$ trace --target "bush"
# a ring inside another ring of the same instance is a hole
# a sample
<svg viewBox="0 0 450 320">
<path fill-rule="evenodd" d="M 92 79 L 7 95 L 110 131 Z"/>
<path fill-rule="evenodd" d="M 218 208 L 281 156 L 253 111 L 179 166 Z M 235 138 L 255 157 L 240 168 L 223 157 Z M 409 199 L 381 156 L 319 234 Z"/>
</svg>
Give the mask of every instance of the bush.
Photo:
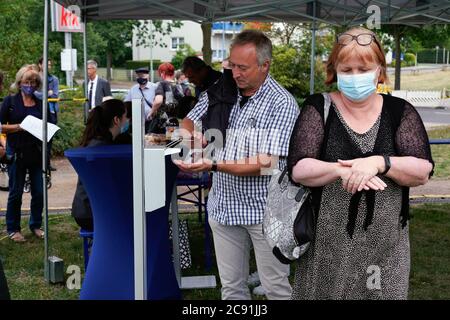
<svg viewBox="0 0 450 320">
<path fill-rule="evenodd" d="M 393 59 L 391 64 L 390 66 L 394 68 L 395 68 L 396 64 L 396 60 L 394 59 Z M 406 67 L 408 66 L 406 62 L 405 61 L 401 61 L 401 67 L 404 68 L 402 67 Z"/>
<path fill-rule="evenodd" d="M 407 66 L 413 66 L 415 65 L 415 61 L 416 57 L 413 53 L 406 53 L 404 57 L 404 61 L 405 61 Z"/>
<path fill-rule="evenodd" d="M 60 111 L 58 115 L 58 121 L 57 125 L 60 127 L 53 140 L 52 155 L 62 156 L 65 150 L 78 146 L 81 140 L 81 136 L 84 130 L 84 104 L 80 102 L 61 102 L 59 106 Z M 83 96 L 81 89 L 78 89 L 73 91 L 66 91 L 61 94 L 61 98 L 74 98 Z"/>
<path fill-rule="evenodd" d="M 171 63 L 175 68 L 176 70 L 181 69 L 183 63 L 186 57 L 190 56 L 194 56 L 196 55 L 196 51 L 188 44 L 183 44 L 185 45 L 180 45 L 180 47 L 176 52 L 176 53 L 173 58 L 172 57 Z"/>
<path fill-rule="evenodd" d="M 286 46 L 274 46 L 273 51 L 273 59 L 270 71 L 272 77 L 292 94 L 300 105 L 305 97 L 309 95 L 310 75 L 310 66 L 309 51 L 304 48 L 297 48 Z M 322 92 L 330 90 L 325 84 L 325 75 L 326 77 L 324 66 L 320 59 L 316 59 L 315 68 L 315 75 L 314 92 Z"/>
</svg>

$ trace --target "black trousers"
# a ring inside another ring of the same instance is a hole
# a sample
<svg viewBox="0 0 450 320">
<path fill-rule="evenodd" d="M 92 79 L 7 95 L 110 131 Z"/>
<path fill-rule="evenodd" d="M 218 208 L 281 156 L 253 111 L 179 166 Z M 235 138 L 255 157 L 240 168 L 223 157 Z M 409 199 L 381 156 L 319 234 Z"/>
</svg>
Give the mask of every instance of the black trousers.
<svg viewBox="0 0 450 320">
<path fill-rule="evenodd" d="M 89 231 L 93 231 L 93 219 L 91 218 L 74 218 L 76 223 L 83 229 Z"/>
<path fill-rule="evenodd" d="M 9 291 L 7 284 L 6 279 L 4 272 L 3 267 L 1 260 L 0 261 L 0 300 L 10 300 L 10 296 Z"/>
</svg>

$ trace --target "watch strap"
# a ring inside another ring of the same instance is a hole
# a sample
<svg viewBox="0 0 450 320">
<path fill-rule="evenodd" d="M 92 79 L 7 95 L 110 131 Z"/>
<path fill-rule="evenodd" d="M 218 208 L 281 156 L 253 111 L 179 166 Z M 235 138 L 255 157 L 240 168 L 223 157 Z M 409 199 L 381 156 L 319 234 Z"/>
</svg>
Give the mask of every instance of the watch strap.
<svg viewBox="0 0 450 320">
<path fill-rule="evenodd" d="M 383 155 L 384 160 L 385 164 L 385 170 L 380 174 L 382 175 L 386 175 L 389 170 L 390 170 L 391 166 L 391 164 L 390 157 L 386 155 Z"/>
</svg>

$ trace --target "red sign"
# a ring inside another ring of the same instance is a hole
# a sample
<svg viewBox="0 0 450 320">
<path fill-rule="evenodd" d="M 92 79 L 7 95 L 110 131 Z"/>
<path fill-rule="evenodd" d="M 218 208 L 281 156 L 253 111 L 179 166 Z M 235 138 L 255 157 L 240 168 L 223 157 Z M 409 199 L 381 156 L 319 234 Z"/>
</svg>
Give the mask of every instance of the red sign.
<svg viewBox="0 0 450 320">
<path fill-rule="evenodd" d="M 59 32 L 84 32 L 84 25 L 81 21 L 80 15 L 80 11 L 79 7 L 75 6 L 71 6 L 68 8 L 63 7 L 54 1 L 52 1 L 52 30 Z"/>
</svg>

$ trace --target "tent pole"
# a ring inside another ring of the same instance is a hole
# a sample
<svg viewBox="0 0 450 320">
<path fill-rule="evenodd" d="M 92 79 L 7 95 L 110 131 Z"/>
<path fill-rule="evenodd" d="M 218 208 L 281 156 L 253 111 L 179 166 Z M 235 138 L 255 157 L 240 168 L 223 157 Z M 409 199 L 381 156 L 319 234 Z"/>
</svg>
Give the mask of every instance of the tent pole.
<svg viewBox="0 0 450 320">
<path fill-rule="evenodd" d="M 42 165 L 43 187 L 43 199 L 44 221 L 44 230 L 45 234 L 44 247 L 44 272 L 45 280 L 49 283 L 50 279 L 49 274 L 49 241 L 48 218 L 48 201 L 47 178 L 47 139 L 48 94 L 48 22 L 49 0 L 45 0 L 44 13 L 44 32 L 43 55 L 43 87 L 42 91 L 43 95 L 42 108 L 42 130 L 43 134 L 42 147 Z"/>
<path fill-rule="evenodd" d="M 316 21 L 314 18 L 313 20 L 311 29 L 312 33 L 311 53 L 310 66 L 310 94 L 314 94 L 314 85 L 315 81 L 314 77 L 315 73 L 315 47 L 316 27 Z M 314 1 L 313 4 L 313 18 L 317 17 L 316 16 L 316 1 Z"/>
<path fill-rule="evenodd" d="M 83 35 L 83 51 L 84 69 L 83 67 L 84 73 L 84 97 L 88 97 L 88 85 L 87 64 L 87 17 L 86 10 L 84 10 L 83 13 L 83 22 L 84 26 Z M 89 108 L 88 102 L 87 101 L 84 105 L 84 122 L 86 125 L 88 116 Z M 84 1 L 84 8 L 86 5 L 86 1 Z"/>
<path fill-rule="evenodd" d="M 152 31 L 153 22 L 154 21 L 150 20 L 150 80 L 153 84 L 154 82 L 154 76 L 153 59 L 153 29 Z"/>
</svg>

